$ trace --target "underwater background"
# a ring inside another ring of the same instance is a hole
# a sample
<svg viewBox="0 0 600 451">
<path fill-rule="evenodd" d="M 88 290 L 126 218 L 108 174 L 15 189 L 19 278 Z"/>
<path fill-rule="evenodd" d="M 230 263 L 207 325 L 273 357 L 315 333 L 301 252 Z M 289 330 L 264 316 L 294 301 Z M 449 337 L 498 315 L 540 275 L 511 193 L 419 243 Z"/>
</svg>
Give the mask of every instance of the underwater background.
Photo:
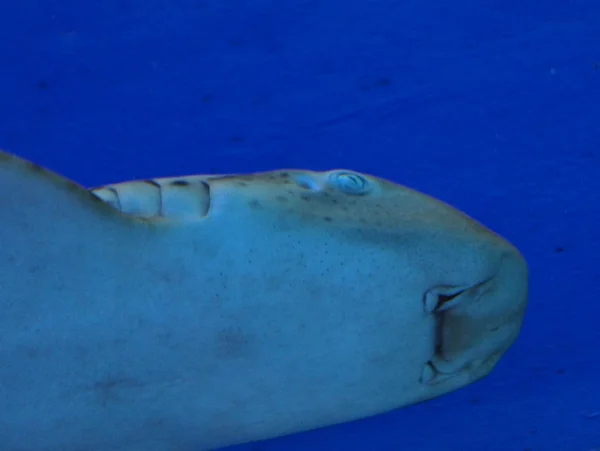
<svg viewBox="0 0 600 451">
<path fill-rule="evenodd" d="M 469 214 L 516 245 L 528 260 L 531 274 L 530 304 L 521 336 L 490 376 L 466 388 L 428 402 L 363 420 L 255 444 L 227 448 L 232 451 L 600 451 L 600 1 L 489 0 L 452 2 L 433 0 L 103 0 L 3 0 L 0 4 L 0 147 L 90 186 L 139 178 L 213 172 L 244 172 L 293 167 L 319 170 L 348 168 L 388 178 L 444 200 Z"/>
</svg>

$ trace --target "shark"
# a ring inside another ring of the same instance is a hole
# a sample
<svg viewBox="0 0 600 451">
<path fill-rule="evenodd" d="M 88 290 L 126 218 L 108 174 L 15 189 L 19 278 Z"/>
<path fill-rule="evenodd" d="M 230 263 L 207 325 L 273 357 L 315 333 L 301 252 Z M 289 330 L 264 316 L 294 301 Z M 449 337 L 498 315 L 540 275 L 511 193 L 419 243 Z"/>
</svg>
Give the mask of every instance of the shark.
<svg viewBox="0 0 600 451">
<path fill-rule="evenodd" d="M 32 162 L 3 151 L 0 155 L 0 446 L 5 451 L 202 451 L 277 437 L 364 418 L 426 401 L 467 386 L 489 375 L 520 334 L 528 299 L 528 266 L 522 254 L 509 242 L 457 209 L 433 197 L 385 179 L 350 170 L 315 171 L 295 169 L 239 174 L 214 174 L 134 180 L 89 189 Z"/>
</svg>

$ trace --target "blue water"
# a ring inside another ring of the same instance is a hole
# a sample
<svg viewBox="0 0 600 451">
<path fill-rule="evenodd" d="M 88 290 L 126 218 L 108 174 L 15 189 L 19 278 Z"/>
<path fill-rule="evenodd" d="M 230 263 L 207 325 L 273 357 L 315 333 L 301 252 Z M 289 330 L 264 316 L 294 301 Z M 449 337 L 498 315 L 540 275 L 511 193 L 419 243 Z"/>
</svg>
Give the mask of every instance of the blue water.
<svg viewBox="0 0 600 451">
<path fill-rule="evenodd" d="M 0 146 L 91 186 L 128 179 L 193 173 L 250 171 L 289 167 L 320 169 L 345 167 L 386 177 L 441 198 L 470 214 L 514 243 L 527 258 L 531 271 L 531 301 L 522 335 L 491 376 L 476 384 L 429 402 L 364 420 L 258 444 L 233 447 L 230 451 L 589 451 L 600 449 L 600 37 L 600 1 L 489 0 L 453 2 L 430 0 L 236 0 L 107 0 L 92 2 L 77 0 L 5 0 L 0 3 Z"/>
</svg>

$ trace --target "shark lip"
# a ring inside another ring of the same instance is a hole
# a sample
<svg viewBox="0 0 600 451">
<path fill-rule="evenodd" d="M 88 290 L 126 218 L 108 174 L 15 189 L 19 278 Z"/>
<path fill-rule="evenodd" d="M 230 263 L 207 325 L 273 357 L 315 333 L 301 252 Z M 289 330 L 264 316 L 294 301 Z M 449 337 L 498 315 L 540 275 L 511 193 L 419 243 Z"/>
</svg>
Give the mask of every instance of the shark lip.
<svg viewBox="0 0 600 451">
<path fill-rule="evenodd" d="M 428 360 L 422 370 L 420 382 L 427 385 L 436 385 L 464 374 L 465 373 L 465 369 L 459 371 L 449 371 L 445 370 L 444 365 L 440 365 L 440 361 Z M 471 380 L 475 380 L 488 374 L 498 362 L 502 356 L 504 352 L 497 352 L 482 360 L 473 362 L 466 370 L 471 374 Z"/>
</svg>

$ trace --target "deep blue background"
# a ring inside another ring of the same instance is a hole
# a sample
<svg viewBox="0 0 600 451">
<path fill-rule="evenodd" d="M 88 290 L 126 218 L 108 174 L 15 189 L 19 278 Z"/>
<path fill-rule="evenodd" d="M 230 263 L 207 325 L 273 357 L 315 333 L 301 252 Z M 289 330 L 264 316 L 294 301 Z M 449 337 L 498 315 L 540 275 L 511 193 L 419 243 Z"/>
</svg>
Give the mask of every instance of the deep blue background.
<svg viewBox="0 0 600 451">
<path fill-rule="evenodd" d="M 490 377 L 467 388 L 435 400 L 378 417 L 249 446 L 234 447 L 235 451 L 460 451 L 589 451 L 600 447 L 600 1 L 487 0 L 454 2 L 431 0 L 205 0 L 103 0 L 5 0 L 0 3 L 0 147 L 54 169 L 88 186 L 136 178 L 210 172 L 252 171 L 284 167 L 323 169 L 346 167 L 386 177 L 434 195 L 462 209 L 509 239 L 522 250 L 531 267 L 531 302 L 522 336 Z"/>
</svg>

